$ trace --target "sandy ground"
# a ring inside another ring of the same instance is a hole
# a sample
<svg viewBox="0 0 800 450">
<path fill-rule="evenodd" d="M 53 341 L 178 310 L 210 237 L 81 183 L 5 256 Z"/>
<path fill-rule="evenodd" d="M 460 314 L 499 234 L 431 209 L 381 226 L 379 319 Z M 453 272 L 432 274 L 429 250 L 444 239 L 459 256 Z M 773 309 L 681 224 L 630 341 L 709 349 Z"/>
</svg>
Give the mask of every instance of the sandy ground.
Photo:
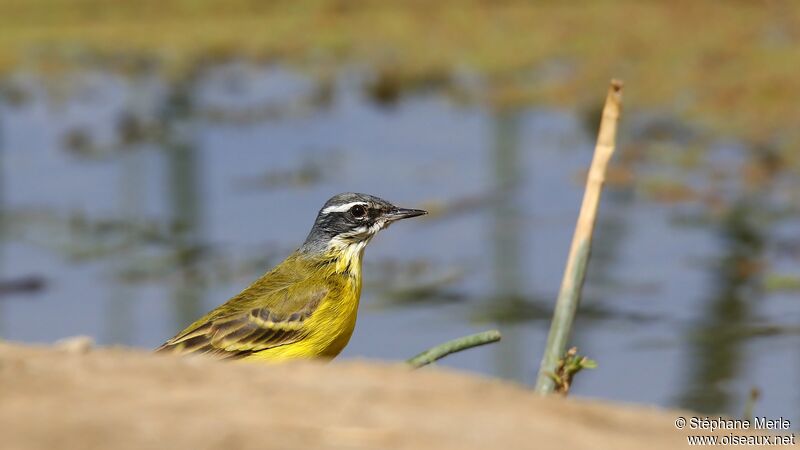
<svg viewBox="0 0 800 450">
<path fill-rule="evenodd" d="M 661 449 L 685 447 L 686 437 L 673 426 L 676 417 L 687 413 L 572 399 L 541 398 L 525 387 L 457 372 L 430 368 L 414 371 L 399 366 L 360 361 L 345 361 L 331 364 L 307 363 L 268 365 L 220 362 L 195 358 L 180 358 L 122 349 L 84 349 L 79 345 L 49 348 L 0 344 L 0 425 L 3 449 L 421 449 Z"/>
</svg>

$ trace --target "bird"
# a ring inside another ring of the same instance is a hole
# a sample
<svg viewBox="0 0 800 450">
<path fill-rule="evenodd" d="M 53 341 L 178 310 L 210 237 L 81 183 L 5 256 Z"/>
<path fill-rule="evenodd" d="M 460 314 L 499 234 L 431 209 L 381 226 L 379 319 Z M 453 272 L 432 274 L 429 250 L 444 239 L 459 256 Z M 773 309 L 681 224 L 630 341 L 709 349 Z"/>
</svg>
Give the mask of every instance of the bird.
<svg viewBox="0 0 800 450">
<path fill-rule="evenodd" d="M 349 192 L 333 196 L 322 206 L 304 243 L 284 260 L 226 302 L 211 311 L 159 347 L 156 352 L 183 355 L 204 354 L 215 358 L 270 362 L 297 359 L 334 359 L 348 343 L 355 327 L 362 285 L 362 259 L 365 248 L 378 232 L 399 220 L 428 214 L 425 210 L 401 208 L 376 196 Z"/>
</svg>

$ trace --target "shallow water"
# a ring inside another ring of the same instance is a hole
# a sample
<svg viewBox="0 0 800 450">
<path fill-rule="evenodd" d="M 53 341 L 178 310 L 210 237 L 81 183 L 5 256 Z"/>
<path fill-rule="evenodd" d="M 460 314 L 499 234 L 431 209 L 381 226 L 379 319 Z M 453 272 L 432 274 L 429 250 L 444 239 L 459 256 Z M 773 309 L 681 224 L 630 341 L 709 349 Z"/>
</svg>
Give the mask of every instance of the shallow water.
<svg viewBox="0 0 800 450">
<path fill-rule="evenodd" d="M 302 242 L 320 205 L 334 193 L 364 191 L 408 207 L 427 207 L 439 213 L 395 225 L 372 242 L 365 257 L 365 286 L 357 329 L 343 356 L 400 360 L 447 339 L 495 327 L 503 331 L 503 342 L 451 356 L 440 364 L 533 383 L 582 193 L 580 176 L 590 163 L 594 132 L 581 112 L 543 108 L 493 110 L 478 103 L 457 103 L 435 92 L 415 92 L 390 105 L 375 102 L 363 88 L 364 74 L 346 71 L 326 85 L 282 68 L 231 64 L 204 71 L 194 79 L 170 84 L 154 73 L 125 78 L 97 70 L 52 79 L 20 71 L 9 81 L 21 100 L 0 105 L 1 197 L 5 218 L 0 251 L 0 280 L 34 280 L 29 287 L 0 296 L 0 336 L 14 341 L 47 342 L 77 334 L 93 335 L 100 343 L 154 348 L 208 309 L 224 301 Z M 604 195 L 583 302 L 573 342 L 600 367 L 578 376 L 573 392 L 577 395 L 740 415 L 751 387 L 761 388 L 755 414 L 798 419 L 800 360 L 800 305 L 796 293 L 764 290 L 756 266 L 797 274 L 797 217 L 772 217 L 791 196 L 784 174 L 776 175 L 769 188 L 749 189 L 735 175 L 750 151 L 733 140 L 706 139 L 700 170 L 665 164 L 671 155 L 648 151 L 631 166 L 636 176 L 661 176 L 714 192 L 728 212 L 707 218 L 707 204 L 656 202 L 636 184 L 609 185 Z M 673 130 L 668 138 L 648 132 L 657 122 L 624 117 L 621 147 L 656 142 L 680 146 L 682 132 Z"/>
</svg>

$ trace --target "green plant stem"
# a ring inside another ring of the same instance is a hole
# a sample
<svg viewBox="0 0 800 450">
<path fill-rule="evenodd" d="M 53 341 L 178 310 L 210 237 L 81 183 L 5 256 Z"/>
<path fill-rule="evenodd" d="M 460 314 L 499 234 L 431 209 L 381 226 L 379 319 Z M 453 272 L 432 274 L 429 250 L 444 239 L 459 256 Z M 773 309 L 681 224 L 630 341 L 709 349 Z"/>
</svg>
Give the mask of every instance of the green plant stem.
<svg viewBox="0 0 800 450">
<path fill-rule="evenodd" d="M 432 363 L 450 354 L 472 348 L 496 342 L 501 339 L 501 333 L 497 330 L 491 330 L 466 336 L 443 343 L 427 350 L 407 360 L 406 363 L 414 368 L 419 368 Z"/>
<path fill-rule="evenodd" d="M 542 394 L 548 394 L 556 388 L 551 375 L 556 372 L 559 359 L 564 355 L 580 300 L 591 248 L 593 231 L 607 166 L 615 148 L 617 124 L 620 113 L 622 83 L 612 79 L 607 95 L 600 124 L 594 155 L 588 174 L 586 188 L 571 245 L 547 340 L 538 375 L 536 391 Z"/>
</svg>

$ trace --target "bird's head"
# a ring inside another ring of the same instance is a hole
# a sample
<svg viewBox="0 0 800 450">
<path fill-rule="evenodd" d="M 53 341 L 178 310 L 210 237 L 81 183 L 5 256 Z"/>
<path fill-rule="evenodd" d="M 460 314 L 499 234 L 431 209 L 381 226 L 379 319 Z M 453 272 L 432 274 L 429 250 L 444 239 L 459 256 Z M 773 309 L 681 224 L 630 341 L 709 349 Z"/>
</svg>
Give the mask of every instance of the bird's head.
<svg viewBox="0 0 800 450">
<path fill-rule="evenodd" d="M 400 208 L 380 198 L 366 194 L 354 193 L 341 193 L 328 200 L 320 210 L 313 227 L 301 250 L 308 252 L 321 252 L 355 247 L 361 249 L 381 230 L 387 227 L 395 221 L 427 214 L 425 210 Z"/>
</svg>

